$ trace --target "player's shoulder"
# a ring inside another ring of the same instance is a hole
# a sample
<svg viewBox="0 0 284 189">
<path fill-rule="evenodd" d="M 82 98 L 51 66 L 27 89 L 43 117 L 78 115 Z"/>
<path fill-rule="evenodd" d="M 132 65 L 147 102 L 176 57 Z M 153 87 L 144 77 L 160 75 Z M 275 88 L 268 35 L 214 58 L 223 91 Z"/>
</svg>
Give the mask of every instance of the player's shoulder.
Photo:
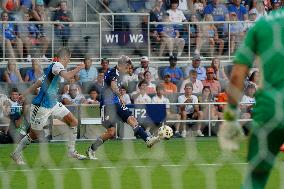
<svg viewBox="0 0 284 189">
<path fill-rule="evenodd" d="M 284 24 L 284 8 L 282 8 L 271 12 L 267 15 L 263 16 L 257 20 L 256 25 L 255 23 L 255 27 L 262 27 L 264 28 L 270 25 L 282 23 Z"/>
</svg>

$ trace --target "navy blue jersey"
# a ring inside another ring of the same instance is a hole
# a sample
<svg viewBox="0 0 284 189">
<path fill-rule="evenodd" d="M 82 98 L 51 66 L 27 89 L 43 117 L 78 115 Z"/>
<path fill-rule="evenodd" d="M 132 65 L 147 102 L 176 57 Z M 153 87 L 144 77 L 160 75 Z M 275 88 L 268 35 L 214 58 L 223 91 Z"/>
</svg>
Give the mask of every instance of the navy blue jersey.
<svg viewBox="0 0 284 189">
<path fill-rule="evenodd" d="M 59 62 L 55 62 L 50 65 L 47 70 L 43 77 L 39 78 L 42 82 L 42 84 L 38 95 L 33 99 L 32 104 L 47 108 L 52 108 L 55 106 L 58 101 L 57 99 L 59 86 L 58 87 L 60 78 L 59 77 L 59 73 L 64 70 L 65 70 L 64 66 Z"/>
<path fill-rule="evenodd" d="M 121 86 L 122 78 L 119 73 L 119 72 L 116 67 L 113 68 L 108 70 L 105 74 L 104 79 L 104 83 L 102 88 L 101 99 L 102 99 L 101 101 L 102 105 L 115 104 L 121 103 L 120 102 L 119 97 L 112 91 L 111 87 L 111 83 L 112 81 L 116 81 L 119 88 Z"/>
</svg>

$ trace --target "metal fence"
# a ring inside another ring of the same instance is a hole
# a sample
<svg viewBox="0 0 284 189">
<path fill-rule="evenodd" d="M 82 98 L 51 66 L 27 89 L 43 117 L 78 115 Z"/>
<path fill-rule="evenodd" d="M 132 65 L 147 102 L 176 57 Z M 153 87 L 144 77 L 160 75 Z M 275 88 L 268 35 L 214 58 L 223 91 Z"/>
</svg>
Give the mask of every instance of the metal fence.
<svg viewBox="0 0 284 189">
<path fill-rule="evenodd" d="M 215 56 L 220 56 L 229 61 L 239 45 L 248 29 L 253 23 L 249 21 L 243 22 L 238 21 L 218 22 L 212 22 L 208 21 L 200 22 L 188 22 L 176 23 L 162 22 L 158 23 L 154 22 L 149 22 L 149 13 L 101 13 L 99 16 L 99 22 L 60 22 L 15 22 L 0 22 L 1 28 L 1 36 L 0 53 L 5 61 L 14 57 L 20 61 L 25 61 L 28 54 L 33 58 L 40 57 L 45 54 L 50 60 L 55 56 L 57 49 L 63 46 L 68 46 L 72 51 L 72 59 L 81 59 L 87 55 L 97 58 L 107 57 L 111 59 L 115 59 L 122 54 L 127 54 L 135 59 L 143 55 L 147 55 L 154 60 L 160 60 L 173 53 L 178 55 L 181 59 L 189 60 L 194 53 L 200 53 L 203 57 L 208 58 Z M 167 38 L 162 35 L 163 29 L 170 28 L 174 28 L 179 31 L 179 36 Z"/>
<path fill-rule="evenodd" d="M 149 126 L 152 132 L 156 132 L 158 125 L 165 124 L 170 124 L 175 129 L 177 123 L 185 124 L 185 130 L 187 130 L 187 136 L 195 136 L 191 134 L 196 131 L 195 125 L 202 124 L 202 128 L 207 131 L 206 136 L 212 136 L 213 134 L 217 135 L 218 129 L 219 124 L 224 121 L 222 116 L 218 117 L 212 115 L 213 111 L 217 106 L 222 106 L 227 103 L 223 103 L 211 102 L 209 103 L 169 103 L 170 109 L 178 110 L 180 105 L 195 105 L 204 106 L 201 110 L 204 114 L 208 114 L 202 118 L 204 119 L 171 119 L 169 114 L 159 115 L 166 111 L 160 110 L 156 110 L 154 114 L 147 111 L 150 109 L 147 109 L 145 104 L 134 105 L 134 109 L 131 107 L 131 111 L 135 112 L 133 114 L 137 119 L 143 125 L 147 128 Z M 96 126 L 101 126 L 100 108 L 98 104 L 96 105 L 80 104 L 82 105 L 68 105 L 66 106 L 77 118 L 79 122 L 78 137 L 79 140 L 84 140 L 93 139 L 100 135 L 104 131 L 103 127 L 93 127 Z M 50 130 L 46 133 L 50 133 L 51 139 L 54 141 L 61 140 L 65 140 L 65 135 L 67 131 L 68 126 L 61 121 L 51 116 L 48 124 L 47 122 L 48 127 L 44 130 Z M 126 139 L 130 138 L 134 138 L 132 130 L 129 126 L 119 124 L 115 126 L 119 129 L 118 130 L 117 138 Z M 243 117 L 241 112 L 239 122 L 242 123 L 249 123 L 252 119 Z M 153 119 L 157 116 L 165 116 L 160 123 L 154 123 Z M 8 127 L 8 124 L 0 124 L 0 129 L 4 127 Z M 17 108 L 21 108 L 21 106 L 12 106 L 11 111 Z M 170 114 L 178 114 L 181 112 L 177 111 Z M 241 103 L 241 105 L 248 104 L 252 104 L 250 103 Z M 158 105 L 158 109 L 163 107 L 159 106 Z M 28 115 L 24 115 L 22 116 L 29 117 Z M 156 105 L 154 104 L 147 104 L 150 105 Z M 11 124 L 10 127 L 14 127 Z M 26 113 L 29 114 L 28 110 Z M 120 125 L 120 127 L 116 126 Z"/>
</svg>

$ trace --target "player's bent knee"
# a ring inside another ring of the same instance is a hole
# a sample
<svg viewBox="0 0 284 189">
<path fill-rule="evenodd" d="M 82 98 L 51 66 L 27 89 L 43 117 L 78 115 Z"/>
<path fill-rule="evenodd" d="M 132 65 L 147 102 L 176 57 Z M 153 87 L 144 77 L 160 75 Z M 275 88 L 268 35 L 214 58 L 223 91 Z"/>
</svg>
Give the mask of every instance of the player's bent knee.
<svg viewBox="0 0 284 189">
<path fill-rule="evenodd" d="M 102 140 L 106 139 L 105 140 L 114 138 L 116 133 L 116 129 L 114 128 L 110 128 L 108 129 L 107 130 L 104 134 L 106 136 L 102 138 L 105 138 Z"/>
<path fill-rule="evenodd" d="M 37 139 L 40 131 L 35 131 L 37 130 L 30 129 L 29 134 L 28 134 L 30 138 L 30 139 L 35 140 Z"/>
<path fill-rule="evenodd" d="M 133 116 L 129 116 L 127 120 L 127 123 L 131 126 L 133 127 L 137 125 L 138 124 L 137 119 Z"/>
<path fill-rule="evenodd" d="M 78 125 L 78 120 L 74 117 L 72 113 L 68 113 L 67 115 L 63 117 L 64 122 L 69 126 L 72 127 L 77 127 Z"/>
</svg>

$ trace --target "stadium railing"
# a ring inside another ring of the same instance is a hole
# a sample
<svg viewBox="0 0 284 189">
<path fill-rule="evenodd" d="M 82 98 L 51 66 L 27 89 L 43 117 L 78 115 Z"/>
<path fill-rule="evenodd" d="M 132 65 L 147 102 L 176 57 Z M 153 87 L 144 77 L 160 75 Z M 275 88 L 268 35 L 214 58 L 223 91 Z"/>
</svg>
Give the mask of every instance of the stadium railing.
<svg viewBox="0 0 284 189">
<path fill-rule="evenodd" d="M 34 24 L 41 25 L 45 35 L 49 40 L 49 47 L 47 51 L 47 57 L 51 59 L 55 56 L 57 49 L 66 44 L 72 51 L 72 58 L 74 62 L 82 59 L 87 55 L 91 55 L 94 59 L 99 60 L 103 57 L 108 57 L 111 61 L 115 61 L 121 54 L 126 54 L 132 57 L 134 61 L 137 61 L 141 55 L 146 55 L 150 57 L 151 61 L 156 62 L 163 62 L 169 53 L 166 47 L 162 54 L 162 58 L 159 54 L 161 43 L 156 41 L 153 36 L 153 32 L 158 24 L 178 26 L 181 34 L 181 38 L 184 40 L 185 46 L 180 57 L 180 61 L 188 62 L 195 52 L 200 52 L 204 59 L 209 59 L 215 56 L 221 55 L 221 59 L 230 61 L 233 53 L 243 39 L 243 35 L 252 24 L 251 20 L 243 22 L 239 21 L 213 22 L 184 22 L 178 23 L 158 22 L 150 22 L 148 13 L 99 13 L 99 22 L 54 22 L 50 21 L 42 22 L 18 21 L 8 22 L 20 28 L 29 24 Z M 40 33 L 33 36 L 23 30 L 15 33 L 21 37 L 28 36 L 32 42 L 31 52 L 25 52 L 25 54 L 30 53 L 33 58 L 39 57 L 41 45 L 39 39 L 43 36 Z M 224 25 L 226 32 L 218 32 L 219 39 L 224 42 L 224 48 L 221 54 L 218 54 L 219 48 L 218 41 L 211 39 L 206 28 L 213 24 Z M 67 40 L 67 42 L 62 41 L 62 35 L 58 35 L 56 27 L 59 24 L 70 24 L 71 33 L 64 36 Z M 4 39 L 2 37 L 0 54 L 3 54 L 4 65 L 7 60 L 12 58 L 7 49 Z M 193 28 L 199 28 L 200 48 L 196 48 L 196 37 L 193 33 Z M 5 31 L 2 27 L 2 36 L 5 36 Z M 5 22 L 1 21 L 0 23 L 4 28 Z M 214 41 L 215 45 L 210 44 L 210 40 Z M 238 26 L 241 31 L 236 31 Z M 174 53 L 178 53 L 175 47 Z M 234 49 L 231 45 L 234 44 Z M 16 52 L 15 46 L 14 51 Z"/>
<path fill-rule="evenodd" d="M 214 123 L 219 123 L 225 121 L 222 119 L 212 119 L 211 110 L 212 107 L 221 105 L 225 105 L 226 103 L 211 102 L 209 103 L 176 103 L 162 104 L 163 106 L 159 106 L 160 104 L 147 104 L 131 105 L 130 109 L 141 124 L 145 126 L 150 125 L 152 126 L 154 131 L 158 128 L 156 126 L 164 124 L 173 124 L 177 123 L 194 124 L 200 122 L 204 124 L 208 129 L 208 134 L 209 138 L 213 134 L 212 130 Z M 101 125 L 101 121 L 100 110 L 99 105 L 93 105 L 83 104 L 81 105 L 72 105 L 66 106 L 78 119 L 79 123 L 78 132 L 78 140 L 91 140 L 97 137 L 104 129 Z M 166 118 L 165 108 L 167 106 L 165 105 L 176 106 L 182 105 L 191 105 L 208 106 L 208 119 L 196 120 L 189 119 L 185 120 L 171 120 Z M 54 135 L 53 131 L 55 131 L 55 137 L 53 137 L 52 141 L 58 141 L 65 140 L 64 137 L 65 131 L 68 127 L 67 125 L 55 118 L 51 116 L 49 124 L 47 125 L 52 137 Z M 126 125 L 119 124 L 119 120 L 116 126 L 119 133 L 116 138 L 125 139 L 131 139 L 135 138 L 133 132 L 129 132 L 129 128 L 125 128 Z M 91 136 L 90 134 L 86 133 L 88 129 L 84 128 L 82 131 L 82 127 L 89 127 L 92 126 L 100 126 L 98 127 L 91 127 L 93 133 L 95 133 L 95 136 Z M 253 119 L 239 119 L 239 122 L 251 122 Z M 188 130 L 188 135 L 191 136 L 189 132 L 193 132 L 195 131 L 186 129 Z M 157 122 L 157 117 L 160 117 L 158 123 Z M 0 127 L 9 125 L 4 124 L 0 126 Z M 252 104 L 250 103 L 240 103 L 243 104 Z M 66 128 L 57 126 L 64 126 L 64 124 Z M 217 134 L 215 129 L 214 134 Z M 83 136 L 88 135 L 88 138 Z"/>
</svg>

